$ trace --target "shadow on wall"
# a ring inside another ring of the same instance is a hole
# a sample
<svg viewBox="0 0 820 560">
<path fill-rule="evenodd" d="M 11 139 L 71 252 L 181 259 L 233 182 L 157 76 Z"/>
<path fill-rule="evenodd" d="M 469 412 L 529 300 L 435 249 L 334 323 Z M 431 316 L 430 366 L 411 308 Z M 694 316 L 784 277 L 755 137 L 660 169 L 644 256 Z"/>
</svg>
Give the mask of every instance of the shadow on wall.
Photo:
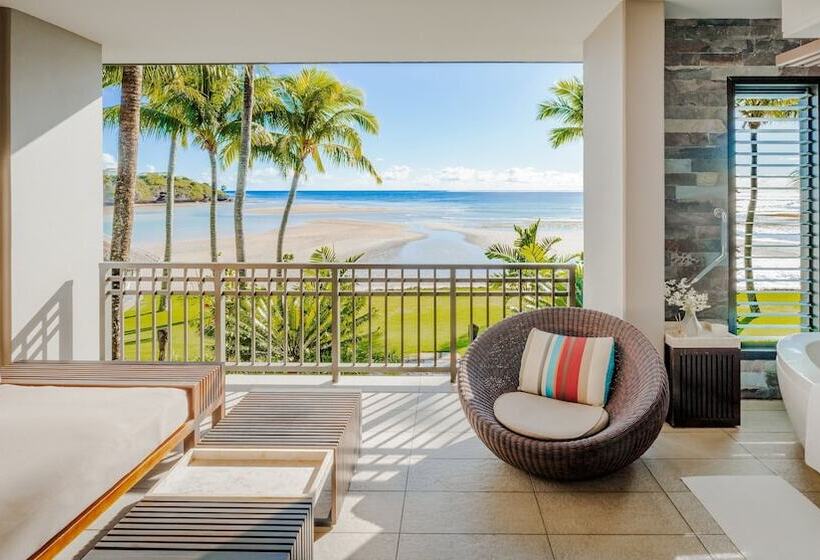
<svg viewBox="0 0 820 560">
<path fill-rule="evenodd" d="M 66 281 L 35 314 L 12 340 L 12 361 L 35 360 L 71 360 L 73 356 L 73 281 Z"/>
</svg>

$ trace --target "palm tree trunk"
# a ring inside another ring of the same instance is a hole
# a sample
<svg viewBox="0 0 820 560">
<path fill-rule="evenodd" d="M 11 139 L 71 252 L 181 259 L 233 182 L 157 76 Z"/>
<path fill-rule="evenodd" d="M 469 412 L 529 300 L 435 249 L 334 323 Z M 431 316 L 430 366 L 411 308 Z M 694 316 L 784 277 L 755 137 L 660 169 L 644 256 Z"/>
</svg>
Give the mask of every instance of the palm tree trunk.
<svg viewBox="0 0 820 560">
<path fill-rule="evenodd" d="M 177 143 L 176 136 L 172 134 L 170 140 L 169 156 L 168 163 L 166 181 L 166 205 L 165 228 L 165 239 L 164 262 L 170 262 L 172 258 L 172 242 L 173 222 L 175 195 L 175 171 L 176 149 Z M 167 347 L 168 335 L 168 330 L 172 327 L 169 323 L 166 328 L 159 329 L 157 334 L 158 342 L 158 361 L 164 361 L 167 354 L 170 354 Z M 161 297 L 159 304 L 159 311 L 164 311 L 170 307 L 170 302 L 167 297 Z M 164 275 L 170 275 L 170 269 L 165 269 Z M 163 282 L 162 289 L 167 288 L 167 283 Z M 168 322 L 170 323 L 170 313 Z"/>
<path fill-rule="evenodd" d="M 283 262 L 283 249 L 285 233 L 289 217 L 294 201 L 298 186 L 298 182 L 300 174 L 301 166 L 300 166 L 294 170 L 290 188 L 277 236 L 277 243 L 276 258 L 277 262 Z"/>
<path fill-rule="evenodd" d="M 234 210 L 234 221 L 236 252 L 236 262 L 245 262 L 245 243 L 243 221 L 243 210 L 245 195 L 247 176 L 249 166 L 251 143 L 251 132 L 253 108 L 254 84 L 253 74 L 254 69 L 253 65 L 246 65 L 245 69 L 242 119 L 241 124 L 241 135 L 239 152 Z"/>
<path fill-rule="evenodd" d="M 115 188 L 110 260 L 119 262 L 129 260 L 133 223 L 139 136 L 140 112 L 142 85 L 142 66 L 134 65 L 123 66 L 121 90 L 118 154 L 118 174 Z M 121 302 L 119 296 L 112 297 L 112 359 L 121 358 L 120 337 L 122 326 L 119 319 Z"/>
<path fill-rule="evenodd" d="M 211 189 L 210 212 L 210 242 L 211 262 L 218 262 L 216 215 L 217 205 L 217 196 L 218 182 L 217 169 L 216 150 L 208 150 L 211 169 Z"/>
<path fill-rule="evenodd" d="M 760 313 L 760 308 L 757 301 L 753 268 L 753 249 L 754 225 L 758 200 L 757 154 L 757 132 L 752 129 L 750 137 L 751 156 L 750 177 L 750 196 L 746 214 L 746 222 L 744 228 L 744 248 L 743 253 L 745 284 L 745 288 L 747 292 L 747 299 L 750 309 L 750 313 Z"/>
<path fill-rule="evenodd" d="M 175 168 L 177 141 L 176 135 L 171 136 L 166 182 L 166 205 L 165 228 L 165 238 L 164 261 L 169 263 L 172 258 L 172 244 L 175 192 Z"/>
</svg>

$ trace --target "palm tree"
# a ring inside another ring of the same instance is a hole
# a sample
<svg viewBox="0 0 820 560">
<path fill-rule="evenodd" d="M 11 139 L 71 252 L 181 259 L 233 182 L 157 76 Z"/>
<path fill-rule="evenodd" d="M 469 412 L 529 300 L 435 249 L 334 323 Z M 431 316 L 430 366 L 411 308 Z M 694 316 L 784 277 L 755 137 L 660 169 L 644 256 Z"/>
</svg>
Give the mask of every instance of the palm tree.
<svg viewBox="0 0 820 560">
<path fill-rule="evenodd" d="M 168 76 L 168 67 L 156 66 L 125 65 L 103 67 L 102 83 L 103 87 L 119 85 L 120 89 L 118 154 L 117 177 L 114 195 L 114 203 L 111 244 L 109 260 L 119 262 L 129 260 L 133 229 L 136 180 L 142 97 L 144 93 L 155 91 Z M 121 351 L 119 342 L 121 327 L 119 316 L 120 300 L 116 295 L 112 300 L 112 359 L 119 358 Z"/>
<path fill-rule="evenodd" d="M 275 259 L 282 263 L 285 231 L 298 187 L 299 180 L 306 172 L 306 160 L 311 159 L 318 173 L 325 172 L 324 158 L 328 158 L 334 164 L 354 168 L 370 175 L 380 184 L 381 178 L 372 163 L 363 153 L 360 132 L 377 135 L 379 126 L 376 117 L 364 109 L 365 101 L 361 91 L 341 82 L 329 72 L 315 68 L 307 68 L 281 79 L 278 94 L 280 101 L 265 114 L 265 121 L 271 128 L 273 142 L 267 151 L 268 156 L 292 174 L 290 188 L 278 233 Z"/>
<path fill-rule="evenodd" d="M 187 120 L 186 109 L 182 103 L 185 99 L 176 93 L 185 80 L 185 66 L 167 66 L 163 79 L 164 83 L 156 83 L 144 96 L 147 100 L 141 105 L 139 127 L 140 133 L 144 136 L 167 138 L 169 142 L 169 153 L 166 178 L 166 208 L 164 261 L 169 262 L 172 257 L 172 238 L 175 194 L 174 190 L 176 154 L 178 145 L 187 147 L 190 124 Z M 103 119 L 106 126 L 118 126 L 121 118 L 121 105 L 116 105 L 103 108 Z"/>
<path fill-rule="evenodd" d="M 745 284 L 750 314 L 760 313 L 760 308 L 757 301 L 753 267 L 753 239 L 758 200 L 758 145 L 757 141 L 759 128 L 771 120 L 778 120 L 796 118 L 798 111 L 786 108 L 800 103 L 798 98 L 778 98 L 738 97 L 735 102 L 744 120 L 743 127 L 750 131 L 750 161 L 749 170 L 750 189 L 744 228 L 744 247 L 743 252 Z M 746 318 L 751 320 L 755 315 Z"/>
<path fill-rule="evenodd" d="M 556 118 L 565 125 L 551 129 L 549 139 L 552 147 L 557 148 L 563 145 L 582 138 L 583 134 L 583 83 L 579 78 L 574 77 L 559 81 L 549 90 L 555 96 L 539 104 L 537 119 L 541 120 Z"/>
<path fill-rule="evenodd" d="M 262 155 L 278 164 L 270 148 L 274 138 L 262 124 L 264 115 L 279 101 L 276 94 L 277 79 L 270 76 L 255 76 L 254 65 L 245 65 L 242 74 L 241 98 L 239 100 L 240 109 L 222 129 L 223 143 L 221 154 L 222 166 L 227 167 L 237 161 L 237 179 L 234 203 L 234 221 L 236 252 L 236 261 L 245 262 L 245 243 L 243 213 L 248 171 L 258 157 Z"/>
<path fill-rule="evenodd" d="M 527 226 L 513 225 L 516 237 L 512 244 L 495 243 L 486 248 L 485 255 L 489 260 L 500 260 L 509 264 L 522 263 L 545 263 L 556 262 L 557 257 L 553 252 L 554 247 L 562 241 L 562 237 L 554 236 L 538 237 L 538 231 L 540 224 L 540 219 Z"/>
<path fill-rule="evenodd" d="M 190 125 L 191 136 L 194 142 L 208 154 L 210 165 L 211 187 L 209 217 L 210 256 L 212 262 L 218 261 L 216 211 L 219 188 L 218 179 L 219 164 L 218 159 L 226 141 L 226 129 L 241 109 L 241 83 L 233 66 L 225 65 L 196 65 L 188 68 L 184 85 L 175 94 L 180 104 L 185 107 L 186 118 Z"/>
<path fill-rule="evenodd" d="M 574 264 L 576 268 L 575 281 L 575 305 L 583 306 L 583 253 L 565 254 L 556 254 L 554 250 L 556 245 L 562 241 L 562 237 L 554 236 L 538 237 L 538 231 L 540 224 L 540 219 L 527 226 L 513 225 L 516 235 L 512 244 L 500 243 L 495 243 L 486 248 L 485 255 L 489 260 L 499 260 L 510 264 L 529 263 L 551 263 Z M 522 271 L 523 275 L 528 278 L 535 277 L 539 285 L 545 285 L 541 290 L 545 293 L 551 293 L 553 287 L 561 291 L 568 290 L 567 281 L 556 276 L 553 281 L 542 281 L 534 271 Z M 537 302 L 534 296 L 526 296 L 524 300 L 525 308 L 531 309 L 551 305 L 559 305 L 563 299 L 554 301 L 551 296 L 541 297 Z M 518 282 L 518 272 L 510 271 L 514 279 Z M 535 287 L 526 287 L 526 291 L 533 291 Z M 507 272 L 503 272 L 502 283 Z"/>
<path fill-rule="evenodd" d="M 251 147 L 251 131 L 254 95 L 254 66 L 250 64 L 244 66 L 243 95 L 243 102 L 241 118 L 240 149 L 239 149 L 236 188 L 234 204 L 234 222 L 236 251 L 235 255 L 237 262 L 245 262 L 245 246 L 243 216 L 243 210 Z"/>
</svg>

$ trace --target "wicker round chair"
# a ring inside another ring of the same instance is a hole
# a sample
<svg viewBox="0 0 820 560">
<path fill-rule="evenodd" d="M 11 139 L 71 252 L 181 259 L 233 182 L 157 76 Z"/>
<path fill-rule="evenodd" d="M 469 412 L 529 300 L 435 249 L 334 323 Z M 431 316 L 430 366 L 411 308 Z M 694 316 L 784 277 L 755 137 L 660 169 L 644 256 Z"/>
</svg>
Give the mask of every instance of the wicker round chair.
<svg viewBox="0 0 820 560">
<path fill-rule="evenodd" d="M 593 478 L 616 471 L 638 459 L 650 446 L 657 437 L 665 420 L 669 402 L 669 392 L 667 375 L 660 357 L 646 337 L 629 323 L 601 312 L 576 308 L 540 310 L 518 314 L 491 327 L 471 344 L 460 366 L 458 377 L 458 394 L 467 417 L 478 437 L 502 460 L 533 474 L 556 480 L 572 480 Z M 520 361 L 528 334 L 532 328 L 573 336 L 613 336 L 616 344 L 616 369 L 610 394 L 606 407 L 610 420 L 606 429 L 589 437 L 565 441 L 541 441 L 523 436 L 509 430 L 499 423 L 493 412 L 494 401 L 502 394 L 517 390 Z"/>
</svg>

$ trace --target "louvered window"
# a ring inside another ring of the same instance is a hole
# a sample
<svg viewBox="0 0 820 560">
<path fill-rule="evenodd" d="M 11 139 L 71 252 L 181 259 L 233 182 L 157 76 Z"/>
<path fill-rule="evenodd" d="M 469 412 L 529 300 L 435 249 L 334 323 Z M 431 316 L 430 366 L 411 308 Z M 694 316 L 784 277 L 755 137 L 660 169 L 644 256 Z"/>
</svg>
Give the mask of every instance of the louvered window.
<svg viewBox="0 0 820 560">
<path fill-rule="evenodd" d="M 818 84 L 805 81 L 798 83 L 733 83 L 730 87 L 729 149 L 733 220 L 732 283 L 731 322 L 746 351 L 770 351 L 781 337 L 794 333 L 818 329 Z"/>
</svg>

